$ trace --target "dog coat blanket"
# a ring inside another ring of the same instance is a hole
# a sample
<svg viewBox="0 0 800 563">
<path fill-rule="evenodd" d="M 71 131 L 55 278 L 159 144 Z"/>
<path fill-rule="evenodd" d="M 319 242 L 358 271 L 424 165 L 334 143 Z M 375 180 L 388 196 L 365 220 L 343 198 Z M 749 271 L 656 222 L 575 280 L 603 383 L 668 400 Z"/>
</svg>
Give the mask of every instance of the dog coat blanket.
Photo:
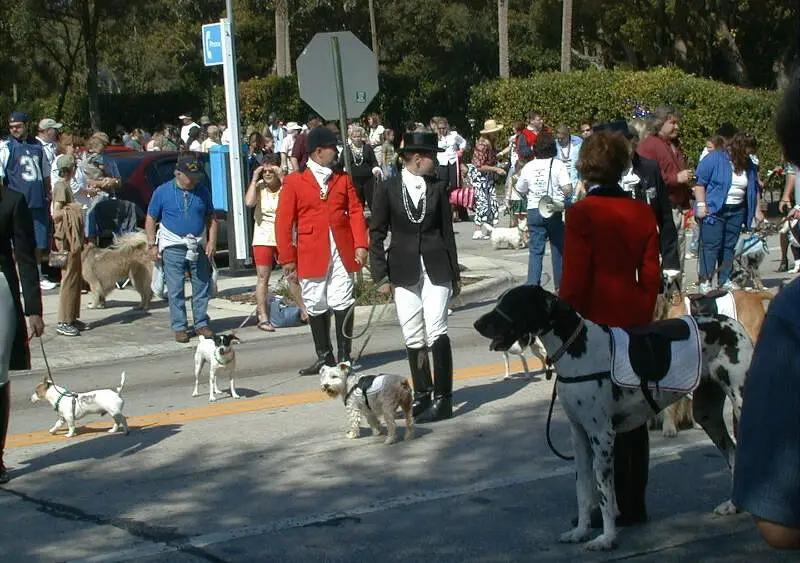
<svg viewBox="0 0 800 563">
<path fill-rule="evenodd" d="M 625 388 L 656 389 L 689 393 L 699 385 L 701 369 L 701 348 L 698 328 L 695 319 L 689 316 L 678 318 L 629 329 L 611 327 L 612 364 L 611 377 L 615 384 Z"/>
<path fill-rule="evenodd" d="M 687 313 L 695 316 L 724 315 L 738 321 L 735 302 L 733 294 L 728 291 L 718 293 L 717 292 L 702 296 L 689 296 L 685 297 L 685 305 Z"/>
<path fill-rule="evenodd" d="M 375 397 L 383 388 L 387 377 L 383 374 L 379 375 L 367 375 L 360 377 L 356 385 L 353 390 L 356 388 L 360 389 L 364 397 L 366 407 L 371 410 L 369 399 Z"/>
</svg>

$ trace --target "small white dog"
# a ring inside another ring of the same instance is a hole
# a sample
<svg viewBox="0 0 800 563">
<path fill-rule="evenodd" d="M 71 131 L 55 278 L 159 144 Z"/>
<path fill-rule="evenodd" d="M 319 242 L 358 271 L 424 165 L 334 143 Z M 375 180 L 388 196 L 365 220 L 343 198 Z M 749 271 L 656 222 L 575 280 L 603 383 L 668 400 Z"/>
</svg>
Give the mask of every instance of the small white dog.
<svg viewBox="0 0 800 563">
<path fill-rule="evenodd" d="M 490 235 L 492 247 L 495 251 L 502 248 L 520 249 L 524 248 L 527 243 L 526 239 L 527 229 L 527 221 L 521 219 L 515 227 L 506 228 L 502 227 L 493 227 L 486 225 L 491 234 Z"/>
<path fill-rule="evenodd" d="M 129 432 L 126 418 L 123 413 L 124 402 L 121 396 L 125 381 L 125 372 L 122 372 L 120 385 L 115 390 L 109 389 L 104 389 L 82 393 L 73 393 L 62 387 L 57 385 L 46 377 L 36 388 L 30 399 L 32 403 L 44 400 L 48 401 L 54 408 L 59 416 L 54 426 L 49 429 L 50 434 L 55 434 L 66 423 L 68 427 L 68 431 L 65 437 L 70 438 L 75 434 L 75 421 L 89 414 L 111 415 L 114 420 L 114 426 L 107 432 L 116 433 L 122 425 L 126 436 Z"/>
<path fill-rule="evenodd" d="M 352 439 L 359 437 L 362 414 L 366 418 L 375 435 L 384 434 L 379 417 L 382 416 L 386 424 L 388 432 L 385 444 L 391 444 L 397 440 L 396 431 L 395 414 L 398 408 L 401 408 L 405 416 L 407 431 L 404 439 L 409 440 L 414 437 L 414 429 L 411 406 L 412 402 L 412 392 L 405 377 L 398 375 L 367 375 L 358 377 L 352 374 L 350 362 L 343 362 L 334 367 L 324 366 L 320 370 L 321 389 L 331 398 L 342 397 L 348 414 L 349 427 L 346 436 Z"/>
<path fill-rule="evenodd" d="M 206 338 L 200 334 L 195 356 L 195 384 L 192 396 L 199 396 L 198 387 L 200 373 L 205 363 L 209 363 L 209 402 L 216 402 L 216 394 L 222 393 L 217 384 L 217 376 L 221 373 L 228 373 L 230 380 L 230 395 L 237 400 L 240 396 L 236 393 L 234 376 L 236 367 L 236 360 L 233 345 L 241 342 L 235 335 L 216 335 L 212 338 Z"/>
<path fill-rule="evenodd" d="M 546 350 L 538 337 L 533 337 L 532 341 L 530 335 L 526 335 L 522 340 L 516 342 L 507 350 L 503 351 L 505 367 L 505 380 L 514 379 L 510 373 L 510 367 L 509 363 L 511 354 L 515 355 L 520 357 L 526 377 L 530 377 L 530 373 L 525 355 L 525 349 L 530 349 L 533 356 L 540 360 L 543 366 L 545 363 L 547 354 Z"/>
</svg>

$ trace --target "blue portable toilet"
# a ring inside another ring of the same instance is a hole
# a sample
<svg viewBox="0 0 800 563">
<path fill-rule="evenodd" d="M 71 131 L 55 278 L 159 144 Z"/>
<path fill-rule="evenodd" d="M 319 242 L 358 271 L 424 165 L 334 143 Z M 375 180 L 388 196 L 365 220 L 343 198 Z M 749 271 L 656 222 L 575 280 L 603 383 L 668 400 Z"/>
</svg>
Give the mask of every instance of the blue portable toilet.
<svg viewBox="0 0 800 563">
<path fill-rule="evenodd" d="M 230 149 L 228 145 L 215 145 L 210 148 L 209 154 L 210 162 L 210 176 L 212 196 L 212 202 L 216 210 L 228 212 L 229 208 L 228 195 L 230 187 L 230 161 L 229 157 Z"/>
</svg>

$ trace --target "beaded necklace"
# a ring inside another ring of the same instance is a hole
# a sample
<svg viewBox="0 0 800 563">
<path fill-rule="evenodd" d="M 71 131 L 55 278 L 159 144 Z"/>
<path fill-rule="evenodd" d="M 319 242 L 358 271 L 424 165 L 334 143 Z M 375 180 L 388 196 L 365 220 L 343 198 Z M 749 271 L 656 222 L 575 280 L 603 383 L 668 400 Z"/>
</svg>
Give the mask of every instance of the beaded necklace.
<svg viewBox="0 0 800 563">
<path fill-rule="evenodd" d="M 410 196 L 406 187 L 403 184 L 401 188 L 404 208 L 409 221 L 415 224 L 420 224 L 424 219 L 427 209 L 427 197 L 424 192 L 421 199 L 421 210 L 419 216 L 415 217 L 412 211 L 412 205 Z"/>
</svg>

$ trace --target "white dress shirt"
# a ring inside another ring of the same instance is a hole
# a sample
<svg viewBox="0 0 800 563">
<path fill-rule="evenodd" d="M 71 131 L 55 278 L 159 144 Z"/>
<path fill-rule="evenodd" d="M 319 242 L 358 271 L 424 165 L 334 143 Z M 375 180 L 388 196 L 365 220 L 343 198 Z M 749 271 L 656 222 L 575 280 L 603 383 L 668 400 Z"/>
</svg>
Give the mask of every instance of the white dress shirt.
<svg viewBox="0 0 800 563">
<path fill-rule="evenodd" d="M 416 175 L 404 168 L 401 173 L 403 186 L 407 191 L 411 199 L 415 206 L 419 206 L 419 203 L 426 193 L 426 188 L 427 188 L 424 177 Z"/>
</svg>

